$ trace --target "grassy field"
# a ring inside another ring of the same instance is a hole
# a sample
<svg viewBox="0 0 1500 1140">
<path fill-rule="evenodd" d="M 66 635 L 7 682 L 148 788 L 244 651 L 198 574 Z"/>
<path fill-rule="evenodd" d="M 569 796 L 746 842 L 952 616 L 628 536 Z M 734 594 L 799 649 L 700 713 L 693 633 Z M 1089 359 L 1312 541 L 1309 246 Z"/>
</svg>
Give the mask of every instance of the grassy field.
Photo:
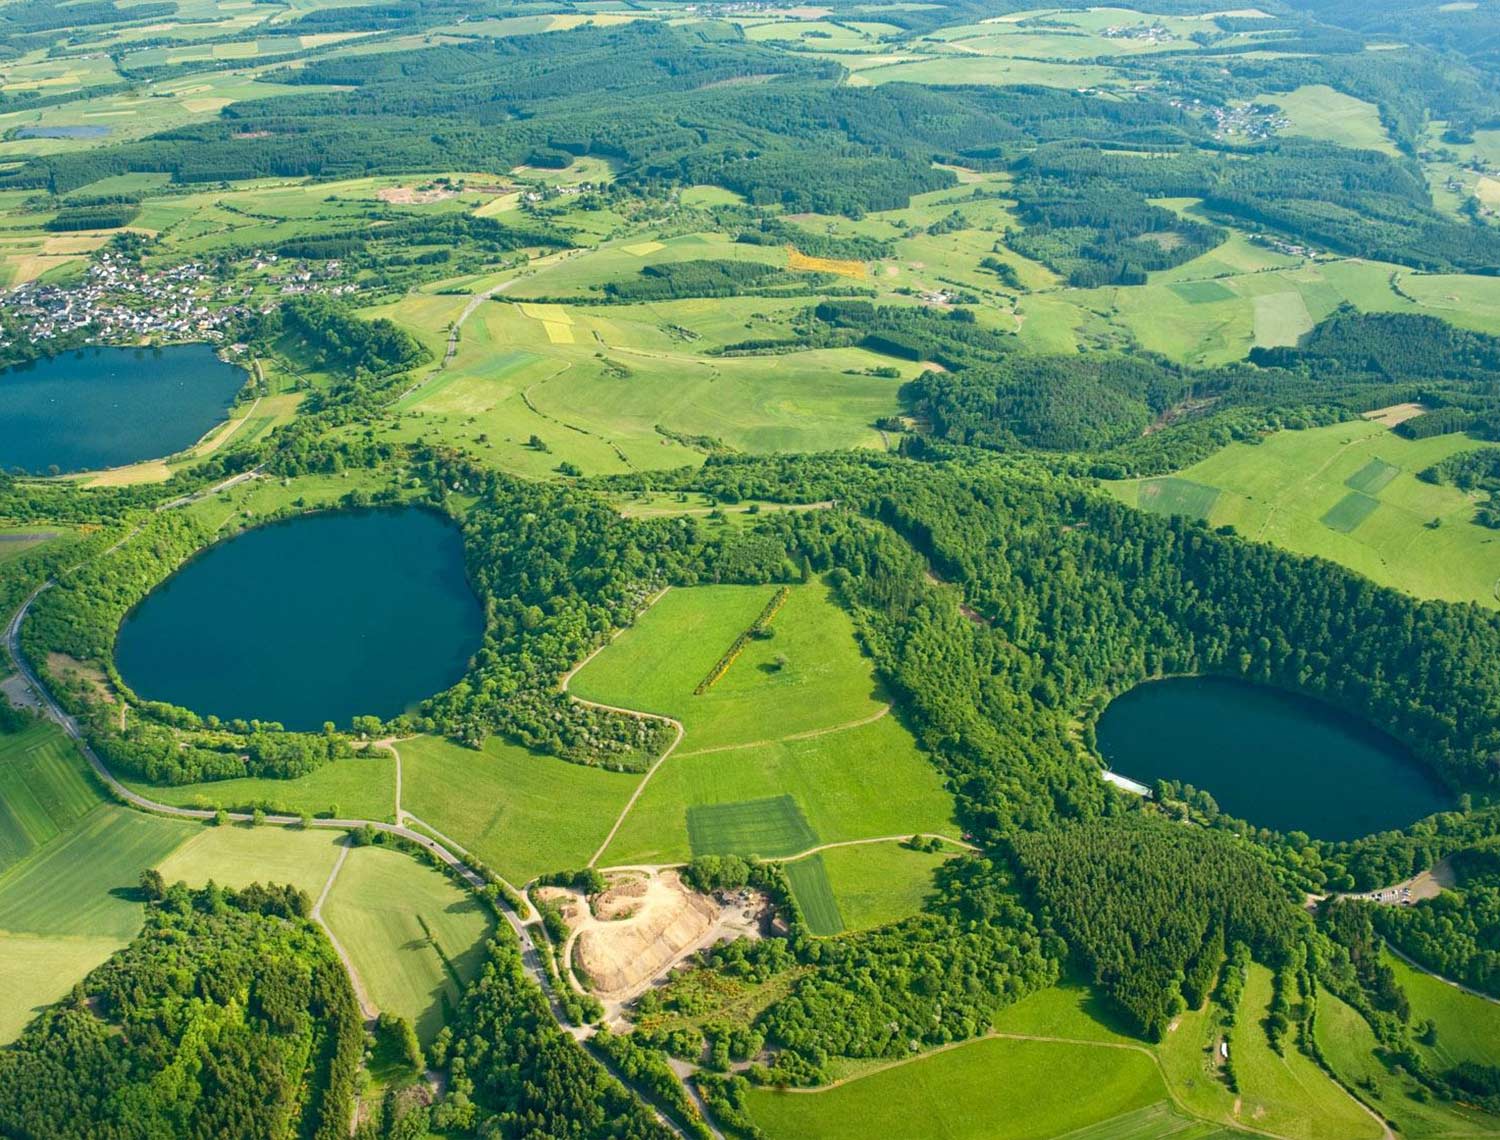
<svg viewBox="0 0 1500 1140">
<path fill-rule="evenodd" d="M 641 777 L 569 763 L 492 737 L 480 752 L 438 738 L 425 736 L 401 742 L 404 808 L 460 843 L 511 881 L 520 884 L 545 871 L 575 868 L 585 864 L 604 838 Z"/>
<path fill-rule="evenodd" d="M 792 854 L 821 842 L 952 829 L 951 802 L 935 773 L 900 723 L 882 715 L 883 697 L 854 640 L 852 624 L 821 584 L 795 586 L 771 624 L 774 637 L 751 641 L 720 680 L 702 696 L 693 690 L 774 595 L 774 587 L 698 587 L 670 591 L 573 677 L 572 692 L 595 701 L 678 717 L 686 728 L 682 745 L 652 778 L 604 855 L 605 864 L 685 860 L 705 845 L 768 856 Z"/>
<path fill-rule="evenodd" d="M 843 932 L 846 927 L 821 853 L 786 864 L 786 872 L 793 894 L 811 933 L 820 936 L 831 936 Z"/>
<path fill-rule="evenodd" d="M 680 441 L 703 436 L 752 453 L 854 447 L 883 448 L 886 439 L 871 426 L 876 419 L 897 412 L 899 380 L 864 375 L 865 370 L 896 362 L 858 348 L 829 349 L 770 356 L 707 357 L 702 349 L 782 328 L 781 319 L 753 316 L 803 306 L 805 299 L 734 298 L 608 307 L 487 301 L 463 325 L 458 353 L 445 369 L 405 399 L 400 417 L 386 428 L 393 441 L 440 433 L 485 463 L 530 476 L 549 476 L 565 461 L 590 474 L 674 467 L 701 462 L 704 452 Z M 428 301 L 401 302 L 388 314 L 421 335 L 432 336 Z M 591 256 L 557 262 L 557 271 L 588 268 Z M 561 288 L 569 281 L 544 282 L 540 273 L 527 286 Z M 898 364 L 904 376 L 917 374 L 915 364 Z M 528 445 L 533 434 L 547 446 L 545 452 Z M 631 256 L 612 249 L 608 256 Z"/>
<path fill-rule="evenodd" d="M 722 752 L 674 755 L 661 766 L 632 809 L 602 860 L 603 865 L 685 861 L 693 855 L 687 821 L 690 810 L 701 805 L 741 803 L 791 795 L 820 843 L 919 832 L 953 833 L 952 802 L 937 774 L 901 725 L 887 716 L 872 723 L 803 740 L 775 741 Z"/>
<path fill-rule="evenodd" d="M 323 812 L 338 818 L 354 818 L 390 821 L 394 819 L 395 765 L 389 753 L 331 761 L 307 775 L 292 779 L 248 778 L 172 786 L 148 785 L 126 780 L 133 789 L 155 800 L 175 806 L 232 810 L 249 810 L 260 807 L 282 813 L 316 815 Z"/>
<path fill-rule="evenodd" d="M 1379 1045 L 1368 1023 L 1352 1008 L 1330 992 L 1319 993 L 1315 1033 L 1318 1046 L 1335 1074 L 1397 1127 L 1403 1136 L 1428 1137 L 1493 1134 L 1494 1119 L 1452 1103 L 1427 1100 L 1421 1087 L 1402 1071 L 1387 1065 L 1378 1055 Z"/>
<path fill-rule="evenodd" d="M 325 903 L 323 917 L 351 958 L 371 1000 L 382 1009 L 398 1013 L 413 1023 L 423 1044 L 429 1044 L 452 1011 L 463 986 L 476 975 L 493 922 L 482 904 L 439 872 L 399 852 L 374 847 L 352 848 Z"/>
<path fill-rule="evenodd" d="M 798 1140 L 815 1135 L 823 1140 L 876 1136 L 894 1140 L 998 1140 L 1055 1136 L 1138 1112 L 1163 1101 L 1167 1095 L 1158 1070 L 1147 1053 L 1094 1045 L 987 1039 L 888 1068 L 824 1091 L 801 1093 L 755 1089 L 749 1096 L 750 1113 L 771 1140 Z M 1145 1131 L 1136 1135 L 1150 1136 L 1170 1133 Z"/>
<path fill-rule="evenodd" d="M 1446 456 L 1481 444 L 1464 436 L 1447 435 L 1412 442 L 1375 423 L 1358 421 L 1309 430 L 1279 432 L 1258 445 L 1236 443 L 1174 477 L 1107 484 L 1111 492 L 1127 503 L 1163 513 L 1187 513 L 1216 525 L 1233 525 L 1242 536 L 1337 561 L 1379 582 L 1418 596 L 1494 605 L 1500 536 L 1471 522 L 1475 503 L 1458 489 L 1421 482 L 1415 474 Z"/>
<path fill-rule="evenodd" d="M 1381 1126 L 1306 1056 L 1289 1043 L 1284 1056 L 1276 1054 L 1268 1044 L 1261 1020 L 1272 999 L 1272 974 L 1267 968 L 1252 962 L 1247 979 L 1240 1016 L 1230 1034 L 1230 1051 L 1242 1090 L 1238 1116 L 1244 1123 L 1299 1140 L 1316 1140 L 1335 1135 L 1350 1140 L 1378 1140 L 1382 1133 Z"/>
<path fill-rule="evenodd" d="M 790 855 L 816 845 L 818 837 L 805 819 L 797 802 L 789 794 L 753 800 L 688 806 L 686 819 L 690 845 L 694 856 L 732 853 L 770 857 Z"/>
<path fill-rule="evenodd" d="M 772 598 L 777 587 L 707 586 L 671 590 L 572 678 L 571 691 L 586 699 L 678 717 L 685 727 L 683 755 L 813 731 L 862 720 L 879 712 L 884 700 L 857 648 L 849 616 L 834 602 L 825 586 L 815 583 L 794 587 L 770 625 L 772 638 L 751 641 L 725 675 L 708 692 L 695 696 L 693 690 Z"/>
<path fill-rule="evenodd" d="M 38 721 L 18 734 L 0 735 L 0 873 L 21 861 L 38 848 L 62 835 L 100 802 L 101 797 L 81 756 L 61 731 L 49 723 Z"/>
<path fill-rule="evenodd" d="M 1437 1027 L 1437 1038 L 1434 1046 L 1419 1046 L 1436 1067 L 1447 1068 L 1464 1061 L 1500 1067 L 1500 1005 L 1468 995 L 1425 972 L 1414 969 L 1388 954 L 1385 960 L 1395 973 L 1411 1004 L 1413 1024 L 1431 1018 Z"/>
<path fill-rule="evenodd" d="M 852 930 L 868 929 L 895 922 L 918 912 L 934 888 L 934 872 L 949 855 L 914 851 L 894 842 L 827 849 L 818 856 L 844 928 Z"/>
<path fill-rule="evenodd" d="M 4 983 L 0 985 L 0 1044 L 13 1039 L 40 1008 L 63 997 L 73 984 L 136 934 L 144 911 L 134 894 L 140 872 L 158 863 L 191 834 L 194 826 L 102 804 L 75 822 L 70 830 L 0 877 L 0 960 Z"/>
<path fill-rule="evenodd" d="M 1344 94 L 1325 85 L 1309 85 L 1288 92 L 1261 95 L 1254 102 L 1276 104 L 1291 122 L 1283 133 L 1308 136 L 1352 148 L 1376 150 L 1394 156 L 1400 155 L 1380 120 L 1379 109 L 1373 104 Z"/>
<path fill-rule="evenodd" d="M 291 884 L 315 899 L 319 896 L 336 860 L 343 833 L 331 830 L 286 828 L 266 826 L 233 825 L 218 827 L 204 826 L 158 866 L 167 882 L 183 881 L 196 888 L 211 880 L 237 890 L 254 882 Z"/>
</svg>

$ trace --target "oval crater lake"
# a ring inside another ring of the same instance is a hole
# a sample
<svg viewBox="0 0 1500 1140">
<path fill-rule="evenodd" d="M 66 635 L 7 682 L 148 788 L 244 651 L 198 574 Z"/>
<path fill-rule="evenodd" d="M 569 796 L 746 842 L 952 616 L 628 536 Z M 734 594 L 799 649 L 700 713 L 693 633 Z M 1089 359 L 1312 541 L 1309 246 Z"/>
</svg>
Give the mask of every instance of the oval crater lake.
<svg viewBox="0 0 1500 1140">
<path fill-rule="evenodd" d="M 1097 748 L 1114 771 L 1149 786 L 1158 779 L 1174 780 L 1209 792 L 1225 812 L 1254 824 L 1284 832 L 1300 829 L 1316 839 L 1343 840 L 1401 826 L 1453 805 L 1449 796 L 1402 744 L 1370 726 L 1322 702 L 1234 679 L 1214 677 L 1179 677 L 1142 683 L 1111 702 L 1097 721 Z"/>
<path fill-rule="evenodd" d="M 459 681 L 483 638 L 483 611 L 466 578 L 461 533 L 440 515 L 422 508 L 400 508 L 318 512 L 252 529 L 201 552 L 147 596 L 123 622 L 117 639 L 116 662 L 123 680 L 143 699 L 164 701 L 223 719 L 278 721 L 290 729 L 317 730 L 328 720 L 343 728 L 357 715 L 394 716 Z"/>
<path fill-rule="evenodd" d="M 245 370 L 221 360 L 207 344 L 184 344 L 158 348 L 87 348 L 0 369 L 0 468 L 36 474 L 98 470 L 171 455 L 191 446 L 223 420 L 247 377 Z"/>
</svg>

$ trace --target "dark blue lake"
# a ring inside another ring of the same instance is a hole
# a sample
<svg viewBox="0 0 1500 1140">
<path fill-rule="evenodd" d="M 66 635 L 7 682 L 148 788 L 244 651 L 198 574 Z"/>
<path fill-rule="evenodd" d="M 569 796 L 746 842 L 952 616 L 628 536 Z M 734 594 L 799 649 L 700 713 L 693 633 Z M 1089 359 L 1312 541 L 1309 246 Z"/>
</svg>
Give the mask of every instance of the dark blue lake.
<svg viewBox="0 0 1500 1140">
<path fill-rule="evenodd" d="M 126 619 L 117 638 L 116 662 L 123 679 L 142 699 L 166 701 L 208 716 L 277 721 L 292 729 L 317 730 L 328 720 L 345 729 L 355 715 L 395 716 L 460 680 L 483 635 L 483 610 L 467 582 L 460 531 L 444 518 L 421 508 L 318 512 L 253 529 L 205 550 L 149 595 Z"/>
<path fill-rule="evenodd" d="M 1157 779 L 1176 780 L 1209 792 L 1224 811 L 1255 825 L 1282 831 L 1301 830 L 1313 837 L 1338 841 L 1401 826 L 1453 805 L 1448 795 L 1401 743 L 1330 706 L 1278 690 L 1224 678 L 1196 677 L 1159 680 L 1138 686 L 1112 701 L 1097 722 L 1097 746 L 1113 770 L 1149 786 Z"/>
<path fill-rule="evenodd" d="M 220 360 L 209 345 L 193 344 L 159 348 L 90 348 L 0 370 L 0 470 L 20 469 L 33 474 L 95 470 L 169 455 L 187 448 L 223 419 L 248 376 L 243 369 Z"/>
</svg>

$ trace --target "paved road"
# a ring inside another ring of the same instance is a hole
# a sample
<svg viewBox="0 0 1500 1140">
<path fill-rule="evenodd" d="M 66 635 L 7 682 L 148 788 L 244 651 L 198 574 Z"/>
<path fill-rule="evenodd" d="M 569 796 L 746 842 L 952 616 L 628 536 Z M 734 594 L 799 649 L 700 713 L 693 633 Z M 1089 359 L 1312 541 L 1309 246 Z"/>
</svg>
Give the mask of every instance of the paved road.
<svg viewBox="0 0 1500 1140">
<path fill-rule="evenodd" d="M 101 782 L 122 802 L 141 810 L 174 817 L 204 820 L 214 818 L 217 812 L 165 804 L 142 796 L 118 780 L 86 741 L 76 719 L 58 704 L 19 650 L 20 626 L 38 596 L 54 584 L 49 581 L 31 593 L 11 618 L 4 632 L 4 645 L 19 675 L 26 680 L 46 715 L 59 725 L 73 740 Z M 523 968 L 541 990 L 559 1027 L 582 1046 L 621 1083 L 633 1088 L 609 1060 L 587 1045 L 595 1027 L 572 1025 L 560 1006 L 532 928 L 525 924 L 501 896 L 496 899 L 502 915 L 519 942 Z M 438 841 L 411 828 L 381 821 L 352 818 L 308 819 L 307 827 L 348 831 L 366 826 L 414 842 L 434 854 L 476 889 L 485 887 L 488 882 Z M 300 816 L 266 814 L 264 823 L 287 826 L 303 824 Z M 676 1123 L 653 1108 L 662 1124 L 680 1138 L 685 1134 Z M 248 813 L 228 812 L 227 819 L 247 823 L 254 818 Z"/>
</svg>

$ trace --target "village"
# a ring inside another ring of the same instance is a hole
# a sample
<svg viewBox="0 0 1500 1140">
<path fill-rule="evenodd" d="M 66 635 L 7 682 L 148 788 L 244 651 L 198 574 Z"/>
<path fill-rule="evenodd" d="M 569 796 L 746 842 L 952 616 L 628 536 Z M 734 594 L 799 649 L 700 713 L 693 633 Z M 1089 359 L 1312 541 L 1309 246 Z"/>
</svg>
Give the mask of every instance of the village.
<svg viewBox="0 0 1500 1140">
<path fill-rule="evenodd" d="M 35 281 L 23 283 L 5 294 L 6 323 L 0 330 L 0 352 L 17 344 L 74 341 L 80 336 L 97 343 L 221 341 L 229 324 L 254 312 L 269 313 L 277 303 L 262 292 L 257 299 L 257 283 L 282 296 L 315 292 L 340 295 L 356 291 L 354 283 L 340 280 L 344 268 L 337 259 L 314 265 L 296 261 L 280 261 L 275 253 L 256 251 L 246 267 L 259 276 L 255 282 L 239 279 L 225 282 L 215 270 L 196 260 L 160 269 L 148 269 L 123 253 L 108 249 L 97 253 L 80 283 L 63 285 Z"/>
</svg>

